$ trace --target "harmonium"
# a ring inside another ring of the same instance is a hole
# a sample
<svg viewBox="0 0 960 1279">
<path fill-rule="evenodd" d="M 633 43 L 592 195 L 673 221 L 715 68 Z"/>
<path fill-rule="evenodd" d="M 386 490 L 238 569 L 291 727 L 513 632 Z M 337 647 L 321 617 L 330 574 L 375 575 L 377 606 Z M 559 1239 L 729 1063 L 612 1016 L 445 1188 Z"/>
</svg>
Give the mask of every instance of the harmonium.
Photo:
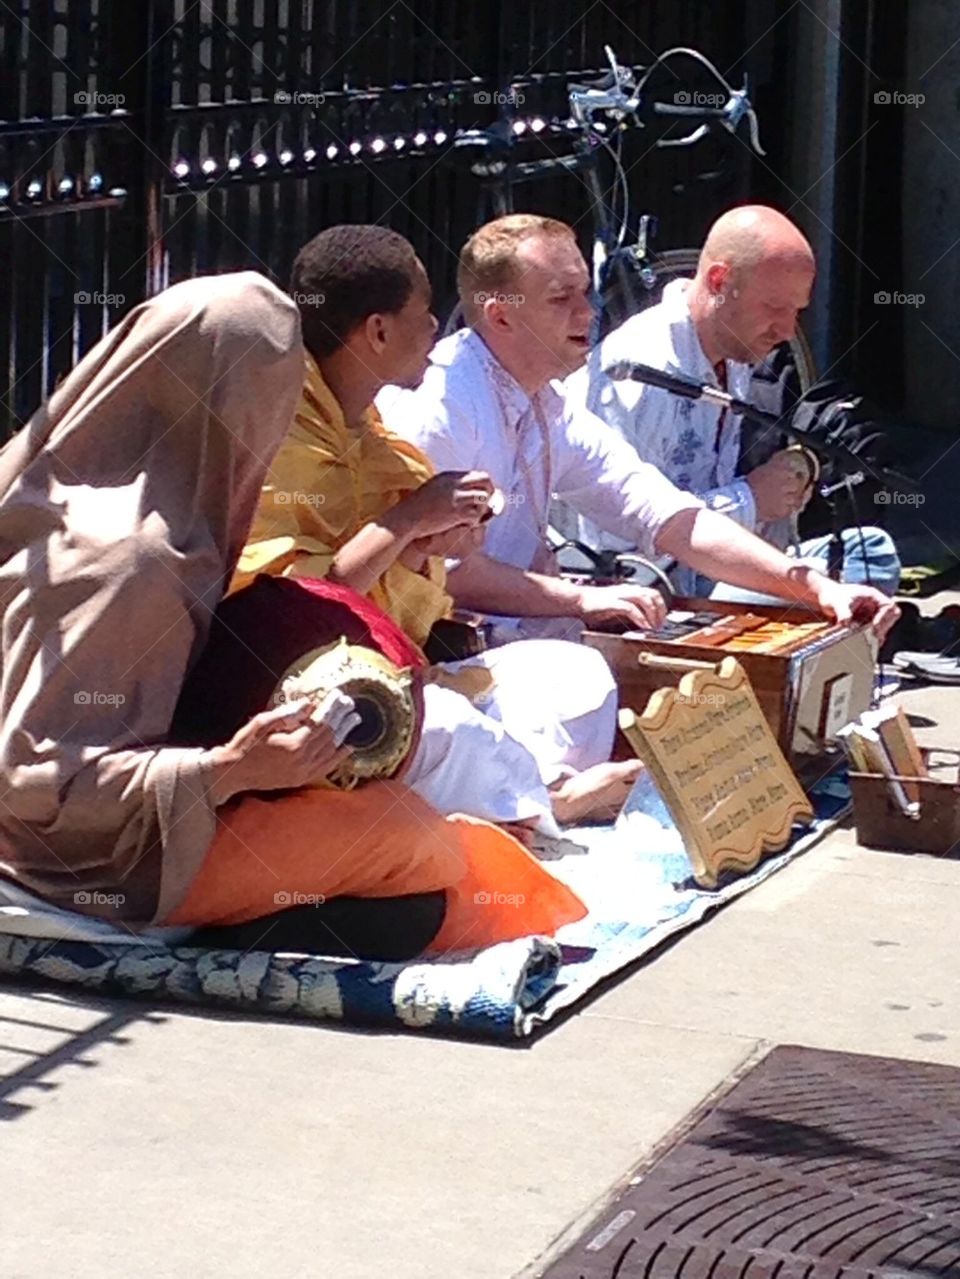
<svg viewBox="0 0 960 1279">
<path fill-rule="evenodd" d="M 589 631 L 583 641 L 604 654 L 617 680 L 621 705 L 641 714 L 655 689 L 675 684 L 686 671 L 715 666 L 729 654 L 742 664 L 773 732 L 795 770 L 818 764 L 832 747 L 837 731 L 871 706 L 878 646 L 873 630 L 859 623 L 836 624 L 798 605 L 758 605 L 676 597 L 664 624 L 656 631 L 631 631 L 620 634 Z"/>
</svg>

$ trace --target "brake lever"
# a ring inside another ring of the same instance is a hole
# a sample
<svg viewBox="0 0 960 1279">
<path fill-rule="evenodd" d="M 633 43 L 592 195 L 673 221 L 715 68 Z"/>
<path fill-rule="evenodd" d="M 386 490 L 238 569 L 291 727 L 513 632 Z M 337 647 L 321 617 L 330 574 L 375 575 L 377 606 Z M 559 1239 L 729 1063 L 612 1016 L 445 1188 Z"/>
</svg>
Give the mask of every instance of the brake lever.
<svg viewBox="0 0 960 1279">
<path fill-rule="evenodd" d="M 609 63 L 614 84 L 620 89 L 625 89 L 632 93 L 636 87 L 636 82 L 633 74 L 630 69 L 619 65 L 615 53 L 610 45 L 605 45 L 604 50 Z"/>
<path fill-rule="evenodd" d="M 744 115 L 751 109 L 751 105 L 745 87 L 733 92 L 725 105 L 725 118 L 722 123 L 731 132 L 735 132 Z"/>
<path fill-rule="evenodd" d="M 590 125 L 594 114 L 598 112 L 610 113 L 622 119 L 631 115 L 637 124 L 642 127 L 637 114 L 641 103 L 641 98 L 632 72 L 619 66 L 612 50 L 608 44 L 604 47 L 611 70 L 594 85 L 568 85 L 568 98 L 573 116 L 582 124 Z"/>
<path fill-rule="evenodd" d="M 743 88 L 733 91 L 725 108 L 726 116 L 722 123 L 731 134 L 735 134 L 742 120 L 746 117 L 749 123 L 750 141 L 751 148 L 761 157 L 767 154 L 760 143 L 758 118 L 748 95 L 748 80 L 745 75 Z"/>
</svg>

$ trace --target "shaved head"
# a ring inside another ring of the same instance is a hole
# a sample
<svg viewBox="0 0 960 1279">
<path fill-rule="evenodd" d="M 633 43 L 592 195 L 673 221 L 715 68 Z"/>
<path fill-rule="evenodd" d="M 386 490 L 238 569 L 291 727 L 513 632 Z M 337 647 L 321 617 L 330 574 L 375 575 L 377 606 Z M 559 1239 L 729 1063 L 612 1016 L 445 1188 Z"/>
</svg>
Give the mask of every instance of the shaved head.
<svg viewBox="0 0 960 1279">
<path fill-rule="evenodd" d="M 700 264 L 725 263 L 738 270 L 750 270 L 762 263 L 775 263 L 781 268 L 804 268 L 815 271 L 815 260 L 812 248 L 800 229 L 786 216 L 768 206 L 754 205 L 735 208 L 721 215 L 711 227 L 701 252 Z"/>
<path fill-rule="evenodd" d="M 701 251 L 697 274 L 689 290 L 690 309 L 705 351 L 714 363 L 723 358 L 752 364 L 761 361 L 775 346 L 793 337 L 798 313 L 807 305 L 816 270 L 814 253 L 804 234 L 788 217 L 769 206 L 742 206 L 724 213 L 712 226 Z"/>
</svg>

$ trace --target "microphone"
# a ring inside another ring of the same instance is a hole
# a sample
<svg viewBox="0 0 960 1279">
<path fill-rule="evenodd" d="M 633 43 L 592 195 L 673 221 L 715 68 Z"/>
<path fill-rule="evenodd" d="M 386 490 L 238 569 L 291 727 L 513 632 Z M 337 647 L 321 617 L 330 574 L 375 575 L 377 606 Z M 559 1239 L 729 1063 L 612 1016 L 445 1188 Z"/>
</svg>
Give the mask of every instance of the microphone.
<svg viewBox="0 0 960 1279">
<path fill-rule="evenodd" d="M 631 361 L 619 361 L 602 370 L 611 380 L 635 380 L 689 398 L 700 398 L 704 388 L 698 381 L 686 375 L 670 373 L 652 366 Z"/>
<path fill-rule="evenodd" d="M 764 413 L 737 400 L 733 396 L 717 387 L 702 383 L 684 374 L 671 373 L 648 365 L 631 361 L 619 361 L 602 371 L 613 380 L 630 380 L 637 381 L 685 398 L 702 399 L 708 402 L 757 419 L 761 413 L 764 424 L 773 426 L 778 420 L 775 415 Z"/>
<path fill-rule="evenodd" d="M 806 431 L 798 430 L 775 414 L 765 411 L 718 388 L 682 374 L 671 373 L 635 361 L 619 361 L 602 370 L 612 381 L 634 380 L 683 398 L 700 399 L 748 419 L 762 426 L 783 432 L 800 442 L 814 453 L 835 464 L 851 479 L 866 462 L 842 443 L 812 438 Z M 872 464 L 865 467 L 870 475 L 879 482 L 906 492 L 918 492 L 920 487 L 918 482 L 888 467 Z M 859 481 L 866 477 L 860 474 Z"/>
</svg>

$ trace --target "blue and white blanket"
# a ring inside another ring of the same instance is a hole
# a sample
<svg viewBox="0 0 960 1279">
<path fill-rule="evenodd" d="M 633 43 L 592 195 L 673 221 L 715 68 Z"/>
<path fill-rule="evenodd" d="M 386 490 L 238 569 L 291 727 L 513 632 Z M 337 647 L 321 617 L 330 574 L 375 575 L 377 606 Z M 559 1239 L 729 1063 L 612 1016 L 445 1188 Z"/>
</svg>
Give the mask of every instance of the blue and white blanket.
<svg viewBox="0 0 960 1279">
<path fill-rule="evenodd" d="M 540 850 L 552 872 L 572 886 L 588 906 L 587 918 L 563 928 L 554 939 L 531 937 L 444 960 L 380 963 L 268 953 L 192 949 L 183 930 L 157 930 L 138 936 L 107 924 L 47 908 L 13 890 L 0 907 L 0 974 L 33 976 L 104 994 L 213 1005 L 269 1016 L 292 1016 L 397 1030 L 425 1030 L 464 1037 L 505 1040 L 527 1037 L 585 996 L 605 978 L 642 958 L 672 935 L 699 922 L 706 914 L 767 878 L 824 835 L 850 807 L 846 780 L 833 776 L 820 783 L 812 795 L 816 816 L 811 827 L 797 831 L 787 851 L 765 858 L 750 874 L 724 877 L 715 891 L 702 890 L 694 883 L 679 834 L 654 791 L 640 781 L 616 826 L 580 828 Z"/>
</svg>

